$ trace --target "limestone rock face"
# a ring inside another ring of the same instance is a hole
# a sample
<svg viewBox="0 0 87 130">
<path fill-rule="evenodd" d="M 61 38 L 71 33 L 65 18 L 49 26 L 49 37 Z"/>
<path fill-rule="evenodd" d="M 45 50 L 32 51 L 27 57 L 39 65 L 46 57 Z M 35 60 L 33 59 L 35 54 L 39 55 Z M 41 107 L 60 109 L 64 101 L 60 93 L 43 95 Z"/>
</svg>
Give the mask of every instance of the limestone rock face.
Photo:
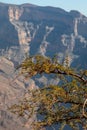
<svg viewBox="0 0 87 130">
<path fill-rule="evenodd" d="M 19 20 L 19 19 L 22 14 L 23 10 L 19 8 L 16 6 L 11 7 L 10 5 L 8 12 L 9 16 L 9 20 L 11 21 L 15 20 Z"/>
<path fill-rule="evenodd" d="M 29 89 L 27 88 L 32 89 L 36 88 L 35 87 L 35 84 L 33 80 L 33 84 L 30 80 L 30 82 L 26 80 L 24 82 L 24 77 L 22 76 L 17 78 L 15 73 L 14 70 L 15 69 L 14 66 L 13 62 L 4 57 L 1 57 L 0 60 L 0 130 L 28 130 L 32 127 L 30 126 L 23 127 L 23 125 L 26 125 L 29 120 L 27 120 L 24 118 L 22 118 L 18 119 L 17 116 L 16 116 L 9 111 L 8 108 L 9 107 L 13 104 L 17 103 L 17 102 L 24 97 L 22 96 L 26 94 L 24 93 Z M 31 123 L 33 119 L 31 117 Z M 31 82 L 31 85 L 28 84 Z M 31 86 L 32 84 L 32 88 L 30 88 Z M 26 85 L 27 83 L 27 87 Z"/>
</svg>

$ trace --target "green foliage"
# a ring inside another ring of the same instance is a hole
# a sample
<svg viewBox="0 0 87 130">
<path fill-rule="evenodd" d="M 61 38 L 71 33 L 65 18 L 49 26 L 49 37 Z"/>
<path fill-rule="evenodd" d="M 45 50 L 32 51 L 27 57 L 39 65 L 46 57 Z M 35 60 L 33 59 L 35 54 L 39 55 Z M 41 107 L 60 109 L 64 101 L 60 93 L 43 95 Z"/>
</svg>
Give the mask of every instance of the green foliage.
<svg viewBox="0 0 87 130">
<path fill-rule="evenodd" d="M 35 55 L 37 56 L 26 58 L 25 61 L 19 66 L 21 74 L 22 74 L 26 77 L 30 77 L 34 76 L 38 74 L 44 74 L 44 73 L 48 74 L 52 74 L 57 75 L 60 80 L 60 81 L 59 85 L 53 85 L 45 86 L 45 87 L 34 90 L 28 92 L 29 96 L 28 97 L 24 97 L 24 99 L 17 104 L 14 105 L 10 107 L 10 110 L 20 116 L 25 116 L 27 110 L 27 115 L 29 119 L 33 114 L 37 114 L 37 118 L 39 116 L 43 116 L 43 119 L 41 120 L 37 120 L 34 124 L 35 130 L 38 129 L 48 126 L 51 126 L 55 124 L 61 124 L 60 130 L 63 130 L 65 126 L 65 125 L 69 125 L 72 128 L 76 130 L 77 129 L 79 129 L 79 124 L 81 124 L 84 130 L 86 130 L 87 128 L 87 83 L 87 70 L 79 71 L 78 72 L 74 71 L 74 69 L 67 67 L 69 66 L 64 66 L 58 63 L 58 61 L 54 58 L 51 59 L 47 57 L 39 56 L 41 55 Z"/>
</svg>

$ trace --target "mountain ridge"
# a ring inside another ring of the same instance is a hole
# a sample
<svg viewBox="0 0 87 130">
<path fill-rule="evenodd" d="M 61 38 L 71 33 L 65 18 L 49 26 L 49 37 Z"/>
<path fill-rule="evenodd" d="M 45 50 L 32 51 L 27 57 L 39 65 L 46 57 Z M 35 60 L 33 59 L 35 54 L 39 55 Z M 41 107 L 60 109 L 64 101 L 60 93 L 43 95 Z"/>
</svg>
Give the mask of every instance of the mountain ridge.
<svg viewBox="0 0 87 130">
<path fill-rule="evenodd" d="M 74 10 L 66 11 L 67 10 L 60 7 L 51 6 L 47 5 L 46 7 L 44 4 L 44 6 L 30 3 L 26 3 L 18 4 L 14 4 L 10 3 L 0 2 L 0 6 L 1 5 L 5 6 L 3 5 L 7 6 L 5 5 L 10 6 L 16 6 L 21 7 L 19 6 L 28 7 L 40 7 L 44 8 L 44 7 L 48 8 L 52 8 L 59 9 L 62 11 L 64 11 L 68 13 L 72 11 L 74 11 L 80 13 L 82 13 L 80 11 L 76 10 L 72 9 Z M 83 12 L 82 15 L 85 15 L 83 16 L 87 17 Z"/>
</svg>

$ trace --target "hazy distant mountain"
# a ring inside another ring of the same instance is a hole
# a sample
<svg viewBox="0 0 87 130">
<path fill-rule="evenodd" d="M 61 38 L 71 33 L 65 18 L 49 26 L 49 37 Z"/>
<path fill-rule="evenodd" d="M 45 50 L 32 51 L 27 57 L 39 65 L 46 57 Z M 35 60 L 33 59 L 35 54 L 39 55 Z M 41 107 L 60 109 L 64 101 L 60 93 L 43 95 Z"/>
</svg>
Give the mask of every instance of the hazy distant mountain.
<svg viewBox="0 0 87 130">
<path fill-rule="evenodd" d="M 12 50 L 20 50 L 23 55 L 25 54 L 23 53 L 29 52 L 29 54 L 41 53 L 43 55 L 47 55 L 51 56 L 56 53 L 60 55 L 61 59 L 63 59 L 65 55 L 66 52 L 68 52 L 69 56 L 72 61 L 71 63 L 77 65 L 75 64 L 83 65 L 83 67 L 86 67 L 87 62 L 87 58 L 85 57 L 84 59 L 84 57 L 87 53 L 87 26 L 87 17 L 86 17 L 79 12 L 77 11 L 73 11 L 67 12 L 64 10 L 59 8 L 47 7 L 42 7 L 29 4 L 24 4 L 19 6 L 15 5 L 3 4 L 1 2 L 0 7 L 0 50 L 5 49 L 3 50 L 7 51 L 7 49 L 9 54 L 9 49 L 15 48 Z M 15 59 L 11 56 L 10 57 L 12 60 Z"/>
<path fill-rule="evenodd" d="M 14 98 L 16 102 L 18 100 L 15 98 L 19 98 L 21 94 L 24 94 L 27 89 L 31 86 L 31 89 L 35 87 L 36 87 L 35 82 L 35 81 L 31 79 L 29 81 L 25 81 L 24 82 L 23 77 L 16 79 L 11 85 L 11 82 L 16 75 L 14 72 L 14 66 L 21 62 L 24 58 L 26 53 L 29 53 L 29 55 L 37 54 L 38 53 L 42 55 L 51 56 L 52 56 L 57 53 L 59 61 L 62 62 L 67 54 L 69 59 L 69 64 L 73 66 L 77 66 L 77 65 L 84 68 L 87 68 L 87 17 L 83 15 L 79 12 L 73 10 L 69 12 L 67 12 L 64 10 L 59 8 L 49 7 L 42 7 L 30 4 L 17 5 L 7 4 L 0 3 L 0 100 L 1 104 L 0 109 L 1 107 L 0 116 L 0 129 L 3 130 L 14 130 L 12 129 L 17 130 L 21 129 L 22 130 L 20 121 L 18 121 L 18 123 L 17 127 L 14 127 L 16 123 L 15 119 L 13 115 L 10 116 L 8 112 L 6 110 L 6 104 L 8 104 L 14 100 Z M 41 77 L 38 81 L 46 83 L 46 79 L 45 77 Z M 28 128 L 22 128 L 26 130 Z M 9 127 L 8 123 L 8 121 L 10 125 L 11 124 Z M 30 127 L 28 130 L 31 129 Z M 24 118 L 23 121 L 24 123 Z"/>
</svg>

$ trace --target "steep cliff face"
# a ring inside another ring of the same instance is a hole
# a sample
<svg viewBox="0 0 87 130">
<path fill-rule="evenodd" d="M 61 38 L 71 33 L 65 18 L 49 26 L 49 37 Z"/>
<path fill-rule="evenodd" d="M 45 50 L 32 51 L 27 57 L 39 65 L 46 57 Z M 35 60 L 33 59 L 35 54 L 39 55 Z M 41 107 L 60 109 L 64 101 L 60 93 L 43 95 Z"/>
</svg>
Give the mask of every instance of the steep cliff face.
<svg viewBox="0 0 87 130">
<path fill-rule="evenodd" d="M 8 10 L 9 19 L 12 23 L 13 20 L 19 20 L 19 19 L 22 14 L 23 10 L 22 9 L 17 7 L 18 6 L 12 7 L 10 6 Z"/>
<path fill-rule="evenodd" d="M 38 53 L 45 56 L 52 56 L 57 53 L 59 62 L 62 62 L 66 56 L 68 56 L 69 64 L 70 65 L 74 66 L 79 65 L 82 67 L 87 69 L 87 56 L 86 58 L 87 52 L 87 17 L 86 17 L 79 12 L 75 11 L 66 12 L 65 10 L 59 8 L 34 6 L 29 4 L 19 5 L 0 4 L 0 109 L 0 129 L 10 130 L 17 123 L 15 118 L 15 120 L 14 121 L 14 116 L 9 114 L 6 109 L 7 105 L 12 103 L 13 101 L 17 102 L 18 99 L 21 98 L 20 95 L 22 96 L 29 89 L 33 89 L 37 87 L 38 82 L 42 85 L 47 85 L 48 81 L 48 79 L 44 76 L 38 77 L 40 78 L 36 78 L 36 83 L 33 79 L 25 80 L 22 76 L 17 78 L 17 72 L 15 72 L 15 66 L 17 66 L 25 58 L 25 54 L 33 55 Z M 29 121 L 25 121 L 25 119 L 22 119 L 18 121 L 18 125 L 13 129 L 17 130 L 20 129 L 27 130 L 27 128 L 30 129 L 28 123 L 33 121 L 34 120 Z M 54 79 L 50 79 L 49 82 L 54 84 L 58 84 L 58 79 L 52 80 Z M 26 127 L 24 128 L 21 127 L 21 123 L 23 123 L 26 122 Z M 8 126 L 8 122 L 13 125 Z"/>
<path fill-rule="evenodd" d="M 17 30 L 18 36 L 20 46 L 20 50 L 21 48 L 23 52 L 24 50 L 24 53 L 27 53 L 29 50 L 29 45 L 28 44 L 31 40 L 30 36 L 30 32 L 28 31 L 27 30 L 27 22 L 23 22 L 19 20 L 20 16 L 22 15 L 23 9 L 22 8 L 18 8 L 17 6 L 13 7 L 9 7 L 8 13 L 9 17 L 9 20 L 11 23 L 15 28 Z M 26 47 L 23 47 L 24 46 Z"/>
<path fill-rule="evenodd" d="M 79 17 L 74 18 L 73 25 L 73 32 L 69 35 L 63 34 L 62 37 L 61 42 L 62 40 L 63 45 L 67 47 L 67 49 L 66 49 L 69 56 L 72 62 L 74 63 L 75 58 L 78 62 L 78 59 L 81 59 L 80 54 L 82 53 L 78 54 L 78 52 L 76 53 L 74 53 L 76 49 L 76 47 L 79 41 L 80 45 L 78 45 L 78 48 L 81 53 L 82 48 L 85 48 L 86 50 L 87 46 L 87 38 L 83 35 L 80 34 L 79 29 L 80 24 L 83 23 L 83 27 L 85 23 L 86 25 L 87 23 L 87 17 L 86 19 L 83 15 L 82 17 L 82 14 L 79 13 Z M 86 59 L 85 60 L 86 62 Z"/>
<path fill-rule="evenodd" d="M 15 74 L 14 69 L 15 69 L 14 67 L 14 63 L 8 59 L 4 57 L 0 57 L 0 130 L 27 130 L 31 129 L 31 125 L 29 125 L 26 123 L 30 121 L 32 124 L 32 122 L 35 118 L 33 117 L 29 120 L 25 118 L 27 117 L 21 118 L 18 119 L 17 116 L 16 116 L 9 111 L 8 107 L 12 104 L 14 104 L 18 102 L 18 100 L 22 99 L 26 92 L 29 90 L 36 88 L 35 82 L 31 79 L 29 80 L 25 80 L 23 76 L 19 77 L 17 77 L 17 71 Z M 24 125 L 27 124 L 27 126 L 25 127 L 22 126 Z"/>
<path fill-rule="evenodd" d="M 85 62 L 83 63 L 86 64 L 86 60 L 83 59 L 83 55 L 85 55 L 87 47 L 87 37 L 86 33 L 87 23 L 87 18 L 83 15 L 80 13 L 76 11 L 67 12 L 59 8 L 46 7 L 42 7 L 30 5 L 25 4 L 20 6 L 14 5 L 7 5 L 1 6 L 1 11 L 5 10 L 3 17 L 1 14 L 1 18 L 4 19 L 9 22 L 9 29 L 13 28 L 12 29 L 11 32 L 9 31 L 7 36 L 4 31 L 3 34 L 3 38 L 5 35 L 6 39 L 3 42 L 2 35 L 0 37 L 1 45 L 0 43 L 0 48 L 1 54 L 5 53 L 8 57 L 10 59 L 18 61 L 22 61 L 23 58 L 26 53 L 33 54 L 39 53 L 43 55 L 53 56 L 56 52 L 59 56 L 62 61 L 67 52 L 68 54 L 68 55 L 71 60 L 70 59 L 70 64 L 75 65 L 75 63 L 78 64 L 82 64 L 81 59 Z M 8 31 L 5 27 L 6 32 Z M 1 26 L 4 27 L 4 25 Z M 6 49 L 5 51 L 3 50 Z"/>
</svg>

